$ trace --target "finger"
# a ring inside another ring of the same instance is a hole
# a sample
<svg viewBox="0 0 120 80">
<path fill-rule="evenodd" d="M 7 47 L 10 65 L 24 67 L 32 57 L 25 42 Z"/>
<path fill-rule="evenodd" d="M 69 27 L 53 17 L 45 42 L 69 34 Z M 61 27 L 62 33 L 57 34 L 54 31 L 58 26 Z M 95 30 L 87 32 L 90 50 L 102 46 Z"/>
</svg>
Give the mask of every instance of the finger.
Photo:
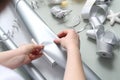
<svg viewBox="0 0 120 80">
<path fill-rule="evenodd" d="M 20 45 L 19 46 L 20 49 L 30 50 L 34 48 L 34 44 L 22 44 Z"/>
<path fill-rule="evenodd" d="M 33 50 L 29 53 L 35 55 L 40 55 L 38 54 L 42 53 L 42 48 L 43 50 L 44 46 L 37 46 L 33 49 L 31 49 Z"/>
<path fill-rule="evenodd" d="M 43 54 L 44 53 L 40 53 L 40 54 L 35 56 L 34 59 L 40 58 Z"/>
<path fill-rule="evenodd" d="M 29 44 L 23 44 L 18 47 L 22 47 L 26 49 L 31 49 L 35 47 L 41 48 L 41 49 L 45 47 L 41 44 L 40 45 L 31 43 Z"/>
<path fill-rule="evenodd" d="M 60 39 L 56 39 L 53 41 L 57 44 L 60 44 Z"/>
<path fill-rule="evenodd" d="M 40 50 L 44 49 L 44 45 L 36 45 L 35 44 L 34 49 L 39 49 Z"/>
<path fill-rule="evenodd" d="M 39 52 L 43 50 L 44 46 L 42 45 L 29 44 L 25 45 L 24 46 L 19 48 L 19 49 L 22 54 L 27 54 L 25 55 L 31 54 L 36 55 L 41 54 Z"/>
<path fill-rule="evenodd" d="M 29 54 L 28 56 L 31 61 L 40 57 L 44 54 L 42 53 L 41 53 L 37 55 Z"/>
<path fill-rule="evenodd" d="M 66 36 L 68 32 L 67 31 L 63 31 L 59 33 L 58 36 L 60 38 L 65 37 Z"/>
</svg>

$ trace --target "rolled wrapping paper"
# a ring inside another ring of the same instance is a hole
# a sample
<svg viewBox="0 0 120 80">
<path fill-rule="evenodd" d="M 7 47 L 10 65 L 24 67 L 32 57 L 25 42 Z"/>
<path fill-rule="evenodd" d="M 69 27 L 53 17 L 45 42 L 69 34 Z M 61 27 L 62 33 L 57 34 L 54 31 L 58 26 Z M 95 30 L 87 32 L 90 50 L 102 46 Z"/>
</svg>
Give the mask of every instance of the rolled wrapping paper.
<svg viewBox="0 0 120 80">
<path fill-rule="evenodd" d="M 18 13 L 21 19 L 26 26 L 26 28 L 27 28 L 29 32 L 37 43 L 40 44 L 44 43 L 48 43 L 50 44 L 46 44 L 44 48 L 44 52 L 56 61 L 57 64 L 63 68 L 65 68 L 66 62 L 66 52 L 62 50 L 63 49 L 59 47 L 61 46 L 57 46 L 53 41 L 54 39 L 58 38 L 56 34 L 54 34 L 42 20 L 28 5 L 24 0 L 20 0 L 19 2 L 16 2 L 16 0 L 13 0 L 14 5 L 16 5 L 16 10 Z"/>
<path fill-rule="evenodd" d="M 30 75 L 33 80 L 46 80 L 44 76 L 42 75 L 40 71 L 36 70 L 37 69 L 33 66 L 35 65 L 32 65 L 32 63 L 27 64 L 29 65 L 25 65 L 20 68 L 22 68 L 26 71 L 27 71 L 29 75 Z M 17 46 L 9 37 L 10 36 L 7 36 L 7 35 L 1 27 L 0 28 L 0 35 L 3 35 L 4 33 L 4 37 L 5 36 L 9 38 L 6 40 L 2 42 L 7 46 L 8 49 L 12 50 L 17 48 Z M 4 39 L 2 38 L 3 36 L 0 37 L 0 38 L 0 39 Z"/>
<path fill-rule="evenodd" d="M 50 43 L 46 45 L 45 46 L 44 50 L 46 54 L 47 54 L 56 61 L 56 63 L 62 67 L 63 68 L 65 68 L 66 62 L 66 52 L 59 47 L 61 46 L 57 46 L 53 41 L 56 37 L 57 39 L 57 37 L 48 27 L 42 20 L 28 5 L 24 0 L 20 0 L 18 4 L 18 2 L 15 1 L 17 0 L 12 0 L 14 5 L 16 6 L 16 9 L 22 21 L 23 21 L 30 33 L 37 43 L 41 44 L 42 43 Z M 90 69 L 83 61 L 83 67 L 85 72 L 86 78 L 86 79 L 91 80 L 100 80 L 100 78 L 91 70 Z"/>
</svg>

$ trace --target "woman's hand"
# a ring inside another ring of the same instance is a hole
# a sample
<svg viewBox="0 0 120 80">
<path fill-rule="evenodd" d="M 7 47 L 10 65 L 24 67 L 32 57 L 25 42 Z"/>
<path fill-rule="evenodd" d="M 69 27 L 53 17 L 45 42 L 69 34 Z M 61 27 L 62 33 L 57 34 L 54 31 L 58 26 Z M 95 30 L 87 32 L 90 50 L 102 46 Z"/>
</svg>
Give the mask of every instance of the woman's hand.
<svg viewBox="0 0 120 80">
<path fill-rule="evenodd" d="M 85 80 L 85 78 L 84 71 L 83 71 L 81 58 L 80 51 L 80 42 L 78 34 L 72 29 L 67 29 L 69 30 L 65 30 L 58 34 L 58 36 L 59 38 L 54 40 L 55 43 L 59 44 L 65 48 L 66 48 L 67 52 L 67 61 L 65 70 L 64 79 L 65 80 Z"/>
<path fill-rule="evenodd" d="M 1 59 L 0 60 L 0 64 L 13 69 L 21 66 L 25 64 L 27 64 L 31 62 L 31 61 L 36 59 L 42 56 L 43 52 L 42 54 L 42 49 L 45 47 L 42 45 L 29 44 L 22 46 L 14 50 L 6 51 L 1 53 L 0 55 Z"/>
<path fill-rule="evenodd" d="M 28 44 L 29 45 L 25 45 L 18 48 L 18 51 L 21 52 L 17 54 L 20 55 L 21 55 L 25 56 L 24 63 L 22 64 L 26 64 L 29 63 L 33 60 L 38 58 L 42 56 L 43 52 L 42 54 L 42 49 L 45 47 L 42 45 Z"/>
<path fill-rule="evenodd" d="M 65 30 L 59 33 L 58 36 L 59 38 L 54 40 L 55 43 L 58 44 L 62 45 L 63 47 L 67 49 L 71 48 L 76 47 L 80 48 L 80 42 L 78 34 L 74 31 L 76 30 L 70 29 L 66 29 L 68 30 Z"/>
</svg>

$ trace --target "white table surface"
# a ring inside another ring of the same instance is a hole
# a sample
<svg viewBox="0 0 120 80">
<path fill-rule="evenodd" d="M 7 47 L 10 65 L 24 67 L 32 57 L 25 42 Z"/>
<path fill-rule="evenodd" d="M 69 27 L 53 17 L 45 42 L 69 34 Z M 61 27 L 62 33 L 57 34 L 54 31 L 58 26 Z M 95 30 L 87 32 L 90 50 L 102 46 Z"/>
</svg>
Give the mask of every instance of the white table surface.
<svg viewBox="0 0 120 80">
<path fill-rule="evenodd" d="M 120 52 L 119 47 L 113 49 L 114 51 L 114 58 L 112 59 L 104 59 L 99 57 L 96 53 L 96 44 L 94 40 L 88 39 L 88 37 L 86 35 L 86 30 L 82 32 L 78 35 L 80 35 L 81 45 L 81 51 L 82 59 L 96 74 L 103 80 L 118 80 L 120 77 L 120 62 L 119 64 L 120 58 Z M 56 33 L 60 32 L 62 30 L 67 29 L 69 28 L 65 26 L 65 23 L 59 23 L 61 22 L 52 17 L 50 11 L 50 6 L 48 6 L 47 0 L 44 0 L 45 4 L 46 5 L 41 5 L 40 8 L 35 10 L 38 14 L 52 30 Z M 81 10 L 83 6 L 84 5 L 86 0 L 67 0 L 68 2 L 68 6 L 67 8 L 72 10 L 72 11 L 66 18 L 66 19 L 69 24 L 69 20 L 73 18 L 75 16 L 80 16 Z M 120 24 L 116 23 L 115 24 L 112 28 L 112 25 L 111 27 L 108 20 L 106 20 L 104 26 L 106 30 L 110 30 L 114 32 L 115 32 L 116 35 L 120 37 Z M 109 11 L 110 9 L 113 10 L 115 12 L 116 12 L 120 11 L 120 5 L 119 7 L 120 0 L 113 0 L 110 6 L 109 7 Z M 79 25 L 73 29 L 78 30 L 79 30 L 86 24 L 81 18 L 81 22 L 80 25 Z M 31 1 L 27 2 L 30 3 L 30 2 Z M 36 0 L 38 1 L 40 0 Z"/>
</svg>

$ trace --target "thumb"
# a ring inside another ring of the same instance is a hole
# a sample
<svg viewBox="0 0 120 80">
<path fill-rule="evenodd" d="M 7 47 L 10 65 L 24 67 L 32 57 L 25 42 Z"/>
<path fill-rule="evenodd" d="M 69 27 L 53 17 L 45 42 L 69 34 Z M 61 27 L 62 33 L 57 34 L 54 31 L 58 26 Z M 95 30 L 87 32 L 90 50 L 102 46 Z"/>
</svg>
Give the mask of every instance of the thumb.
<svg viewBox="0 0 120 80">
<path fill-rule="evenodd" d="M 56 39 L 53 41 L 57 44 L 60 44 L 61 40 L 60 39 Z"/>
</svg>

